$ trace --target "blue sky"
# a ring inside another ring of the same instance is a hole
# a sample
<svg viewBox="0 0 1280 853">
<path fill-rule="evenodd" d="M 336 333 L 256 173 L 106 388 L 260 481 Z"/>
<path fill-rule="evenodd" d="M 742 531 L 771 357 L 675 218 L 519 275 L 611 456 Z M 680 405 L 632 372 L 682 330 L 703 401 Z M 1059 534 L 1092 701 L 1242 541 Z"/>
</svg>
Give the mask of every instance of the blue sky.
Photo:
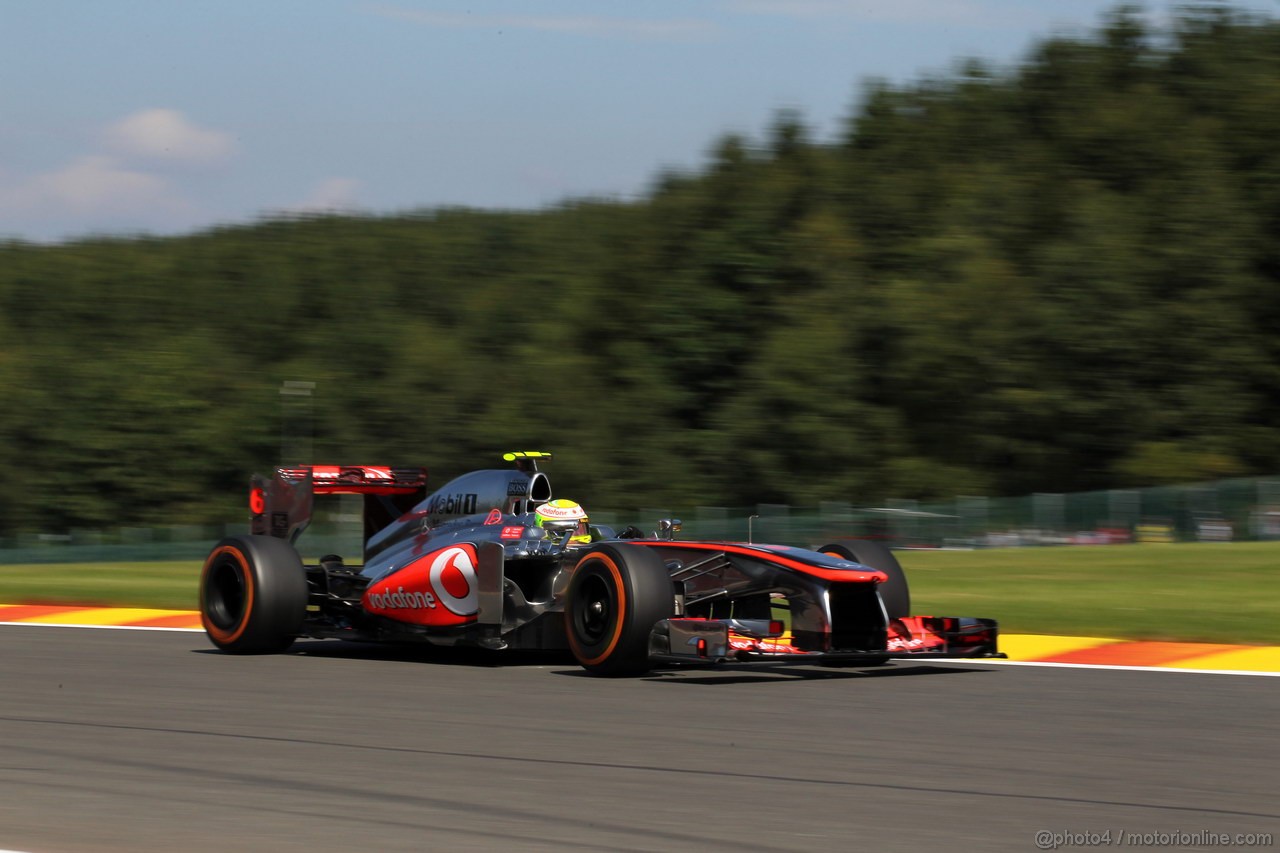
<svg viewBox="0 0 1280 853">
<path fill-rule="evenodd" d="M 455 2 L 332 0 L 0 0 L 0 236 L 46 241 L 93 233 L 178 233 L 279 212 L 351 209 L 381 213 L 446 205 L 533 208 L 576 196 L 636 197 L 662 169 L 697 169 L 714 141 L 728 131 L 759 138 L 779 109 L 796 109 L 819 139 L 832 139 L 855 107 L 862 82 L 873 75 L 900 82 L 948 70 L 959 57 L 978 56 L 1003 66 L 1018 62 L 1035 39 L 1054 33 L 1082 34 L 1095 27 L 1113 0 L 506 0 Z M 1276 14 L 1277 0 L 1247 0 L 1235 6 Z M 1147 13 L 1159 20 L 1173 2 L 1147 0 Z"/>
</svg>

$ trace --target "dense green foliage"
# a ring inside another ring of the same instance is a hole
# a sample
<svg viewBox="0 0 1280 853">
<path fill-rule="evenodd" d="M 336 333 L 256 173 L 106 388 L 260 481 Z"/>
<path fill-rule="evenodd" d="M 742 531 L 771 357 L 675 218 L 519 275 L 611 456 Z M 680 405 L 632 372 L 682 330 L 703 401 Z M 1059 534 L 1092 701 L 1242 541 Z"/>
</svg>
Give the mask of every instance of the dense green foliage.
<svg viewBox="0 0 1280 853">
<path fill-rule="evenodd" d="M 4 389 L 0 532 L 238 518 L 247 474 L 280 461 L 283 380 L 313 381 L 315 460 L 430 465 L 434 479 L 493 461 L 506 448 L 555 449 L 557 490 L 598 506 L 726 504 L 1065 491 L 1275 472 L 1280 463 L 1280 24 L 1217 8 L 1185 12 L 1169 33 L 1145 32 L 1134 15 L 1118 11 L 1093 38 L 1043 41 L 1020 68 L 996 71 L 971 62 L 945 78 L 870 87 L 839 141 L 814 142 L 798 117 L 782 114 L 762 144 L 731 136 L 718 142 L 703 173 L 663 175 L 639 201 L 579 201 L 541 212 L 429 211 L 411 215 L 285 219 L 173 238 L 87 239 L 54 246 L 0 243 L 0 384 Z"/>
</svg>

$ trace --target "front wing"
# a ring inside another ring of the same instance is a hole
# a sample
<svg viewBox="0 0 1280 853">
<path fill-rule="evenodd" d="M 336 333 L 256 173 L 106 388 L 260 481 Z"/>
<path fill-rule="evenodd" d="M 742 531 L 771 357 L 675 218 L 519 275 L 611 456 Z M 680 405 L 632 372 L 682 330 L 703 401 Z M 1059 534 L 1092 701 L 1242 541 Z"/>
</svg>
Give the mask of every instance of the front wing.
<svg viewBox="0 0 1280 853">
<path fill-rule="evenodd" d="M 998 650 L 998 626 L 994 620 L 968 617 L 910 616 L 890 622 L 886 647 L 874 649 L 830 649 L 819 651 L 797 648 L 789 631 L 776 622 L 761 620 L 672 618 L 659 621 L 650 633 L 649 644 L 650 660 L 657 662 L 707 664 L 730 663 L 878 663 L 890 658 L 1005 658 Z"/>
</svg>

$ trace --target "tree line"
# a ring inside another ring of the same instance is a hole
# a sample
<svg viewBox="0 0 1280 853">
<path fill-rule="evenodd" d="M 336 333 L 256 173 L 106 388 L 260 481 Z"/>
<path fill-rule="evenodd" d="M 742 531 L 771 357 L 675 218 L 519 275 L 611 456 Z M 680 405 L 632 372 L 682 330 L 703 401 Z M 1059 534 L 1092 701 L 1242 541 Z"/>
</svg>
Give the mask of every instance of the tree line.
<svg viewBox="0 0 1280 853">
<path fill-rule="evenodd" d="M 781 112 L 761 140 L 731 134 L 716 141 L 699 171 L 662 173 L 639 199 L 575 199 L 542 211 L 425 210 L 406 214 L 272 219 L 177 237 L 94 237 L 52 245 L 0 243 L 0 428 L 5 487 L 0 493 L 0 533 L 239 518 L 248 473 L 280 463 L 284 412 L 283 381 L 311 381 L 312 461 L 426 464 L 435 483 L 515 449 L 552 449 L 557 492 L 600 507 L 788 504 L 1083 490 L 1268 473 L 1280 468 L 1280 23 L 1218 5 L 1183 11 L 1163 30 L 1122 7 L 1089 36 L 1046 38 L 1012 69 L 965 61 L 949 73 L 898 85 L 870 83 L 837 139 L 815 140 L 799 115 Z"/>
</svg>

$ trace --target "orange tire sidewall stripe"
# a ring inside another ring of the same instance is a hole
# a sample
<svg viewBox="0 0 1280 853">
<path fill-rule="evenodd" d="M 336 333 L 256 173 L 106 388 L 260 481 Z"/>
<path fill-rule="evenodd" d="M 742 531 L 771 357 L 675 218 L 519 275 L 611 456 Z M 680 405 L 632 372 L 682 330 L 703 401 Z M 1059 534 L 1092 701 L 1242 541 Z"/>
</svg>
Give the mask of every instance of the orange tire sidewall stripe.
<svg viewBox="0 0 1280 853">
<path fill-rule="evenodd" d="M 595 657 L 587 659 L 578 644 L 571 626 L 568 632 L 569 640 L 574 652 L 584 666 L 592 666 L 597 665 L 607 659 L 614 651 L 621 637 L 626 616 L 626 592 L 623 577 L 615 561 L 605 553 L 596 552 L 586 556 L 578 563 L 575 571 L 581 571 L 591 560 L 598 560 L 605 565 L 614 579 L 618 606 L 615 627 L 604 651 Z"/>
<path fill-rule="evenodd" d="M 201 617 L 204 628 L 212 637 L 223 643 L 232 643 L 239 639 L 249 625 L 251 612 L 254 602 L 254 581 L 246 557 L 240 549 L 232 546 L 222 546 L 214 551 L 205 562 L 201 586 Z M 205 592 L 205 582 L 210 569 L 223 553 L 231 555 L 241 567 L 246 591 L 246 599 L 242 617 L 234 631 L 229 632 L 217 626 L 208 618 L 204 600 Z"/>
</svg>

